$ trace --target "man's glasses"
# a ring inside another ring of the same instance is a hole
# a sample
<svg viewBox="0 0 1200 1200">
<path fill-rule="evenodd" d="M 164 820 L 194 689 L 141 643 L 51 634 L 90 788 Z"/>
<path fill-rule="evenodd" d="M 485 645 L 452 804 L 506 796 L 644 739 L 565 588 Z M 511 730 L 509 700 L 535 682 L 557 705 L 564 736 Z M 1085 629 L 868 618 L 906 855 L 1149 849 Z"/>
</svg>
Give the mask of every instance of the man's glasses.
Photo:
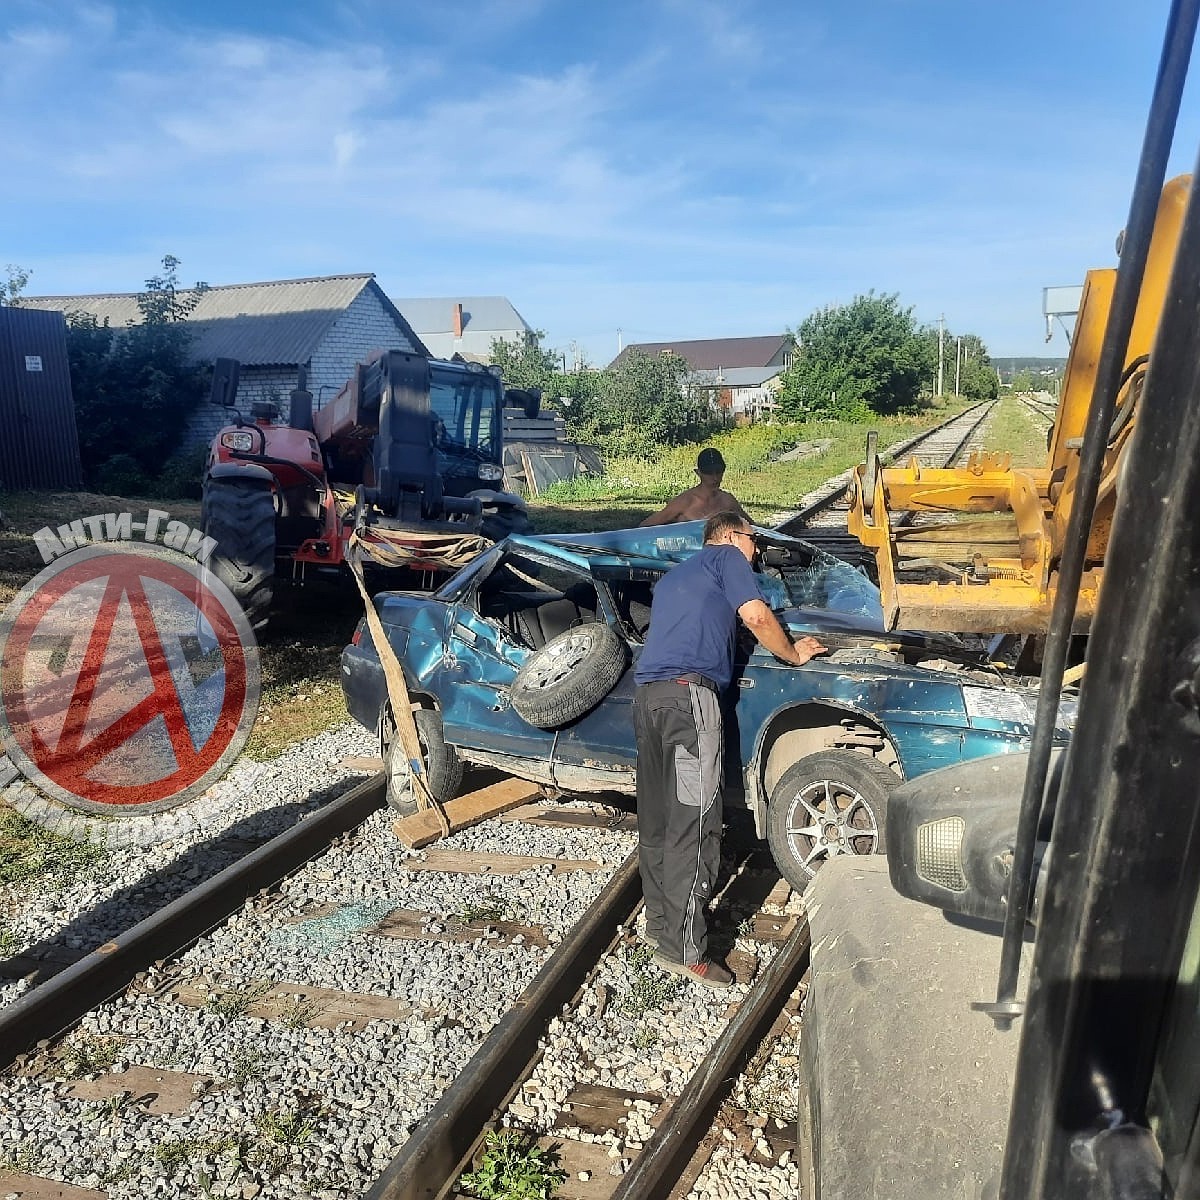
<svg viewBox="0 0 1200 1200">
<path fill-rule="evenodd" d="M 747 538 L 753 542 L 755 542 L 755 535 L 753 534 L 737 530 L 730 530 L 731 534 L 734 536 Z"/>
</svg>

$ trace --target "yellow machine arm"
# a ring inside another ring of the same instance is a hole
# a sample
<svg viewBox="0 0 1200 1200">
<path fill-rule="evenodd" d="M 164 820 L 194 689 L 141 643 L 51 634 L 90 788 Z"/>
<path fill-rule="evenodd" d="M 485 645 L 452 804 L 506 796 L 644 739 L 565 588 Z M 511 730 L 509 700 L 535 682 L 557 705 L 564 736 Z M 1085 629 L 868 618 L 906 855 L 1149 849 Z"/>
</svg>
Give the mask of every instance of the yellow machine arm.
<svg viewBox="0 0 1200 1200">
<path fill-rule="evenodd" d="M 912 459 L 906 467 L 881 467 L 871 434 L 865 462 L 854 471 L 848 529 L 875 552 L 887 626 L 936 630 L 1034 634 L 1046 632 L 1054 601 L 1058 563 L 1074 496 L 1081 444 L 1093 395 L 1099 355 L 1113 295 L 1116 269 L 1088 271 L 1044 468 L 1012 469 L 1008 455 L 972 454 L 965 468 L 929 469 Z M 1124 453 L 1130 439 L 1174 257 L 1191 178 L 1183 175 L 1168 182 L 1162 193 L 1104 462 L 1103 474 L 1092 519 L 1083 579 L 1075 614 L 1076 632 L 1088 630 L 1101 583 Z M 990 519 L 897 527 L 891 519 L 894 512 L 1004 514 Z"/>
</svg>

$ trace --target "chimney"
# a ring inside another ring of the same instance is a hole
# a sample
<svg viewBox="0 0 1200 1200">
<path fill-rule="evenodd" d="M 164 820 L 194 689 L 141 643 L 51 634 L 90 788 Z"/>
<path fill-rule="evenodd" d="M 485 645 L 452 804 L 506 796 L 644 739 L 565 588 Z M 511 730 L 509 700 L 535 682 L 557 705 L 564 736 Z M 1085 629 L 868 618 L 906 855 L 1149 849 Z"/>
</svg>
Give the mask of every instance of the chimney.
<svg viewBox="0 0 1200 1200">
<path fill-rule="evenodd" d="M 453 309 L 452 320 L 453 333 L 456 338 L 461 338 L 463 333 L 463 307 L 461 302 L 455 304 Z"/>
</svg>

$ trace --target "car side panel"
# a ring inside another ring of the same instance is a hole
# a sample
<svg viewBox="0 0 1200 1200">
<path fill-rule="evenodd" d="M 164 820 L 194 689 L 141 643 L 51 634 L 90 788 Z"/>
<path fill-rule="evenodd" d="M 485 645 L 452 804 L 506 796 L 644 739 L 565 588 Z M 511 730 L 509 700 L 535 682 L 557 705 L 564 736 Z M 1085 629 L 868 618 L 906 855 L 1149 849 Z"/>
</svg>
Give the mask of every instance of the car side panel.
<svg viewBox="0 0 1200 1200">
<path fill-rule="evenodd" d="M 529 651 L 509 640 L 496 623 L 486 620 L 465 604 L 450 609 L 444 650 L 425 678 L 427 688 L 441 699 L 444 739 L 455 745 L 546 763 L 550 758 L 554 740 L 553 732 L 535 728 L 518 715 L 508 704 L 508 688 Z"/>
<path fill-rule="evenodd" d="M 596 708 L 559 732 L 554 748 L 555 768 L 582 767 L 591 772 L 611 773 L 624 779 L 626 785 L 634 777 L 637 757 L 633 715 L 634 673 L 631 667 L 624 674 L 610 693 Z"/>
</svg>

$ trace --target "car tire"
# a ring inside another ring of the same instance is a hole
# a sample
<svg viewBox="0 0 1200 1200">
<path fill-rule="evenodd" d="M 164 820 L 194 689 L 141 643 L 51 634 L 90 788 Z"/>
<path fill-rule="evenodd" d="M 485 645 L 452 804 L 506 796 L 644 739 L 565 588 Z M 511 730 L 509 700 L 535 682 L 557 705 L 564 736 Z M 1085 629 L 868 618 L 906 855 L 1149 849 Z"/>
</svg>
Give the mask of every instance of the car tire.
<svg viewBox="0 0 1200 1200">
<path fill-rule="evenodd" d="M 892 789 L 902 781 L 887 766 L 864 754 L 843 750 L 826 750 L 806 757 L 793 764 L 782 776 L 771 793 L 767 816 L 768 842 L 780 872 L 792 887 L 803 891 L 823 861 L 834 854 L 884 853 L 886 849 L 887 800 Z M 831 835 L 833 841 L 821 841 Z"/>
<path fill-rule="evenodd" d="M 565 631 L 531 654 L 521 666 L 510 688 L 510 701 L 513 708 L 528 723 L 539 729 L 557 729 L 587 713 L 604 699 L 623 675 L 627 662 L 627 648 L 623 639 L 605 622 L 588 622 Z"/>
<path fill-rule="evenodd" d="M 512 534 L 525 534 L 530 532 L 531 525 L 527 511 L 514 505 L 496 505 L 492 509 L 485 508 L 480 531 L 486 537 L 497 543 Z"/>
<path fill-rule="evenodd" d="M 454 747 L 445 742 L 440 714 L 432 709 L 418 709 L 413 712 L 429 791 L 435 800 L 442 804 L 458 795 L 464 774 L 463 764 Z M 392 731 L 384 756 L 387 804 L 400 815 L 409 815 L 417 810 L 417 800 L 411 784 L 409 768 L 399 738 L 395 734 L 393 720 L 390 713 L 385 718 Z"/>
</svg>

